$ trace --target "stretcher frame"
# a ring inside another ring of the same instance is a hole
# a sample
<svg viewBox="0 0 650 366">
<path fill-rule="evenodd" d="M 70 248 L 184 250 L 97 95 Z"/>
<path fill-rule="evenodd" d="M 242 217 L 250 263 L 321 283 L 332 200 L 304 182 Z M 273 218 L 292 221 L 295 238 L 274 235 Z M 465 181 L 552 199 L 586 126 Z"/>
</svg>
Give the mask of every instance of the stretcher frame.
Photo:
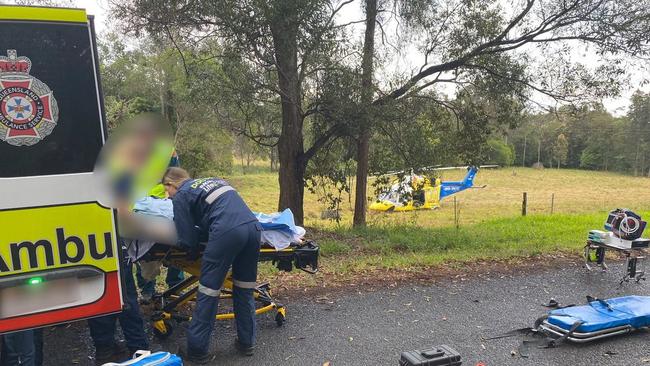
<svg viewBox="0 0 650 366">
<path fill-rule="evenodd" d="M 175 247 L 157 244 L 158 249 L 162 246 L 165 250 L 152 249 L 143 260 L 150 261 L 160 261 L 165 265 L 179 268 L 192 275 L 163 293 L 154 295 L 152 299 L 155 309 L 150 318 L 155 336 L 163 339 L 169 337 L 173 331 L 172 320 L 178 322 L 191 320 L 191 316 L 180 314 L 178 310 L 185 305 L 196 300 L 197 295 L 201 264 L 200 260 L 189 260 L 187 253 Z M 303 243 L 294 243 L 289 247 L 280 251 L 269 247 L 261 247 L 260 252 L 259 262 L 271 262 L 281 271 L 291 271 L 294 267 L 311 274 L 317 273 L 318 263 L 319 247 L 314 241 L 308 241 Z M 256 304 L 256 315 L 264 314 L 276 310 L 275 321 L 278 326 L 282 326 L 286 320 L 286 307 L 274 299 L 271 293 L 269 281 L 257 285 L 253 290 L 254 297 Z M 220 301 L 232 298 L 233 281 L 231 272 L 229 272 L 221 289 L 220 296 Z M 216 320 L 225 320 L 234 319 L 234 312 L 217 314 Z"/>
<path fill-rule="evenodd" d="M 541 330 L 551 336 L 564 337 L 571 342 L 580 343 L 585 343 L 601 339 L 624 334 L 629 333 L 636 329 L 629 325 L 615 327 L 593 332 L 572 332 L 567 336 L 569 331 L 553 324 L 549 323 L 548 320 L 544 320 L 540 325 Z"/>
<path fill-rule="evenodd" d="M 620 285 L 633 279 L 637 283 L 643 280 L 646 280 L 645 271 L 646 247 L 631 248 L 609 245 L 588 240 L 584 248 L 584 255 L 585 261 L 584 265 L 588 272 L 593 270 L 592 265 L 594 263 L 600 267 L 602 271 L 607 271 L 609 268 L 605 262 L 605 252 L 608 250 L 612 250 L 621 253 L 625 256 L 624 274 L 620 281 Z M 589 256 L 591 250 L 603 250 L 602 261 L 598 262 L 591 262 Z"/>
</svg>

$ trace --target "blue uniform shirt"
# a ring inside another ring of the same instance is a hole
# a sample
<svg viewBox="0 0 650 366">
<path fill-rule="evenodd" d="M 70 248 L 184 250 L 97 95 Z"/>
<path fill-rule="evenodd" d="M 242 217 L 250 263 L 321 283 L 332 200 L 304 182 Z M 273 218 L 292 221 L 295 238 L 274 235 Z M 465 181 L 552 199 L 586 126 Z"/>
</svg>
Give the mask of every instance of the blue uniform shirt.
<svg viewBox="0 0 650 366">
<path fill-rule="evenodd" d="M 225 180 L 217 178 L 200 178 L 202 179 L 187 180 L 181 185 L 173 198 L 174 220 L 177 231 L 179 245 L 186 248 L 192 248 L 199 245 L 199 238 L 204 238 L 210 236 L 217 237 L 236 227 L 246 223 L 257 221 L 254 215 L 239 195 Z"/>
</svg>

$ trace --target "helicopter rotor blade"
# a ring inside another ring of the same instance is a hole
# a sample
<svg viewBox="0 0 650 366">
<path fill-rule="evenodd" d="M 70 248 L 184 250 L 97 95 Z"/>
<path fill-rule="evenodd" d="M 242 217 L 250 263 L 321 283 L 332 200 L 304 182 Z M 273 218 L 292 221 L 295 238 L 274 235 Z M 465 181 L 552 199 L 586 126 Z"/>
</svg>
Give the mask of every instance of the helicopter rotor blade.
<svg viewBox="0 0 650 366">
<path fill-rule="evenodd" d="M 378 177 L 392 175 L 407 174 L 411 174 L 415 172 L 437 171 L 458 170 L 467 169 L 471 166 L 452 166 L 444 167 L 440 165 L 436 165 L 432 166 L 424 167 L 418 169 L 404 170 L 391 171 L 379 174 L 380 173 L 374 173 L 370 175 Z M 477 167 L 480 169 L 499 168 L 499 165 L 492 164 L 490 165 L 483 165 Z"/>
</svg>

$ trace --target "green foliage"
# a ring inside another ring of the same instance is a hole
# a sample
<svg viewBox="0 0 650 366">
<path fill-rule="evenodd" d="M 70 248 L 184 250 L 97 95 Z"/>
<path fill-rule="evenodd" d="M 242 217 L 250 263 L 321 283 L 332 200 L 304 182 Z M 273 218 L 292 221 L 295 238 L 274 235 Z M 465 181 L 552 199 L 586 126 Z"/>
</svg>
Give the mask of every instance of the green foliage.
<svg viewBox="0 0 650 366">
<path fill-rule="evenodd" d="M 128 106 L 128 112 L 129 116 L 134 116 L 142 113 L 153 112 L 160 112 L 159 107 L 155 103 L 150 100 L 137 96 L 130 100 Z"/>
<path fill-rule="evenodd" d="M 635 175 L 639 174 L 644 175 L 650 175 L 650 93 L 644 93 L 637 91 L 632 97 L 630 110 L 628 116 L 630 122 L 628 144 L 632 141 L 633 145 L 628 145 L 626 151 L 628 155 L 634 155 L 632 169 Z"/>
<path fill-rule="evenodd" d="M 456 161 L 456 151 L 450 147 L 454 136 L 455 121 L 452 113 L 438 104 L 423 96 L 386 104 L 375 116 L 375 122 L 378 131 L 372 136 L 370 152 L 370 171 L 376 173 L 399 170 L 417 170 L 421 168 Z"/>
<path fill-rule="evenodd" d="M 355 162 L 352 159 L 353 151 L 349 148 L 353 144 L 346 144 L 344 140 L 338 140 L 332 144 L 326 149 L 319 151 L 311 160 L 308 166 L 305 176 L 305 184 L 308 191 L 316 196 L 319 203 L 328 211 L 332 213 L 326 217 L 332 220 L 339 224 L 342 218 L 341 213 L 341 207 L 347 195 L 347 200 L 350 201 L 351 195 L 350 178 L 356 168 Z M 341 155 L 343 158 L 336 159 Z"/>
<path fill-rule="evenodd" d="M 580 167 L 583 168 L 596 170 L 602 168 L 603 164 L 602 165 L 604 155 L 602 149 L 595 145 L 590 145 L 582 151 L 580 162 Z"/>
<path fill-rule="evenodd" d="M 507 132 L 515 151 L 515 164 L 530 166 L 539 159 L 546 166 L 562 166 L 570 168 L 609 170 L 633 173 L 646 171 L 650 162 L 650 150 L 645 150 L 650 146 L 644 141 L 644 123 L 636 125 L 633 121 L 634 106 L 629 116 L 618 118 L 611 115 L 599 104 L 586 104 L 578 107 L 567 106 L 548 113 L 526 116 L 518 128 Z M 526 148 L 524 157 L 524 145 Z"/>
<path fill-rule="evenodd" d="M 317 151 L 330 148 L 341 138 L 348 142 L 364 141 L 369 129 L 372 137 L 371 166 L 375 171 L 453 162 L 480 164 L 496 148 L 487 142 L 492 137 L 500 138 L 520 121 L 523 106 L 530 104 L 531 93 L 540 93 L 558 101 L 581 102 L 616 95 L 626 70 L 618 55 L 647 56 L 650 52 L 647 41 L 650 19 L 647 8 L 632 0 L 587 0 L 568 3 L 559 0 L 500 3 L 489 0 L 455 1 L 399 0 L 392 2 L 378 1 L 378 20 L 382 41 L 371 55 L 363 55 L 352 33 L 358 31 L 349 24 L 337 24 L 339 10 L 355 2 L 318 0 L 270 1 L 204 0 L 190 1 L 125 0 L 112 2 L 112 13 L 125 29 L 139 36 L 146 32 L 155 39 L 171 41 L 183 56 L 183 66 L 193 78 L 185 83 L 195 90 L 182 100 L 211 99 L 214 106 L 207 111 L 240 135 L 246 136 L 272 153 L 276 145 L 281 146 L 281 180 L 283 187 L 280 205 L 291 206 L 302 219 L 302 185 L 309 176 L 327 176 L 339 182 L 338 173 L 321 174 L 308 165 L 319 153 L 318 167 L 336 167 L 338 162 L 347 161 L 350 149 L 336 149 L 341 155 Z M 577 167 L 589 137 L 579 138 L 560 120 L 558 128 L 530 129 L 532 142 L 540 153 L 522 157 L 524 165 L 537 160 Z M 376 60 L 375 70 L 387 70 L 394 48 L 418 50 L 424 63 L 409 70 L 401 69 L 372 87 L 360 90 L 361 60 Z M 573 61 L 575 44 L 584 44 L 594 50 L 594 69 Z M 545 57 L 538 63 L 526 53 L 535 45 Z M 442 97 L 439 85 L 454 85 L 453 97 Z M 400 47 L 395 47 L 386 29 L 394 29 Z M 169 102 L 161 101 L 161 110 L 167 116 Z M 185 121 L 176 113 L 173 123 L 178 126 Z M 169 73 L 165 71 L 160 79 L 165 86 Z M 569 143 L 556 141 L 562 132 Z M 111 110 L 122 111 L 123 104 L 116 104 Z M 645 170 L 643 163 L 635 163 L 635 169 Z M 239 151 L 249 150 L 237 140 Z M 431 114 L 425 109 L 444 109 Z M 366 156 L 359 157 L 363 169 Z M 326 156 L 334 160 L 322 165 Z M 178 89 L 171 96 L 183 95 Z"/>
<path fill-rule="evenodd" d="M 182 55 L 178 54 L 175 49 L 164 43 L 150 39 L 144 39 L 133 49 L 127 47 L 117 34 L 109 34 L 99 44 L 102 77 L 106 111 L 109 128 L 114 128 L 124 121 L 144 112 L 160 112 L 170 123 L 176 136 L 176 148 L 181 160 L 181 164 L 194 175 L 218 175 L 229 173 L 232 167 L 232 140 L 229 134 L 223 131 L 218 118 L 212 110 L 212 102 L 204 98 L 196 97 L 184 71 Z"/>
<path fill-rule="evenodd" d="M 513 148 L 502 141 L 497 139 L 489 139 L 487 142 L 487 158 L 486 162 L 503 166 L 511 166 L 514 162 L 514 153 Z"/>
<path fill-rule="evenodd" d="M 232 171 L 232 140 L 228 135 L 221 132 L 214 124 L 206 123 L 195 123 L 182 130 L 178 137 L 177 148 L 182 166 L 193 176 L 197 177 L 212 176 L 222 176 L 228 174 Z"/>
</svg>

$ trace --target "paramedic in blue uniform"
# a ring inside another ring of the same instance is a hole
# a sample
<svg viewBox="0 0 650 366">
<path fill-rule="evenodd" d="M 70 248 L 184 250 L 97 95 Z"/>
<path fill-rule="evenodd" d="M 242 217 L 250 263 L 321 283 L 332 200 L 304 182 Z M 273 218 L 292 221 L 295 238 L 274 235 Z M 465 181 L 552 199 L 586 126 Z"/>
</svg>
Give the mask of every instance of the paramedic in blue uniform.
<svg viewBox="0 0 650 366">
<path fill-rule="evenodd" d="M 257 265 L 259 254 L 261 226 L 254 215 L 236 191 L 225 180 L 217 178 L 191 179 L 187 171 L 180 168 L 172 167 L 166 171 L 162 181 L 169 196 L 173 199 L 174 213 L 174 220 L 178 236 L 178 244 L 192 253 L 199 253 L 199 237 L 209 238 L 202 259 L 196 307 L 187 334 L 187 348 L 181 347 L 180 352 L 185 359 L 199 363 L 208 363 L 212 358 L 209 352 L 211 335 L 216 317 L 220 290 L 229 270 L 232 265 L 233 289 L 233 304 L 238 338 L 235 342 L 236 349 L 244 354 L 252 356 L 256 330 L 253 290 L 256 286 Z"/>
</svg>

